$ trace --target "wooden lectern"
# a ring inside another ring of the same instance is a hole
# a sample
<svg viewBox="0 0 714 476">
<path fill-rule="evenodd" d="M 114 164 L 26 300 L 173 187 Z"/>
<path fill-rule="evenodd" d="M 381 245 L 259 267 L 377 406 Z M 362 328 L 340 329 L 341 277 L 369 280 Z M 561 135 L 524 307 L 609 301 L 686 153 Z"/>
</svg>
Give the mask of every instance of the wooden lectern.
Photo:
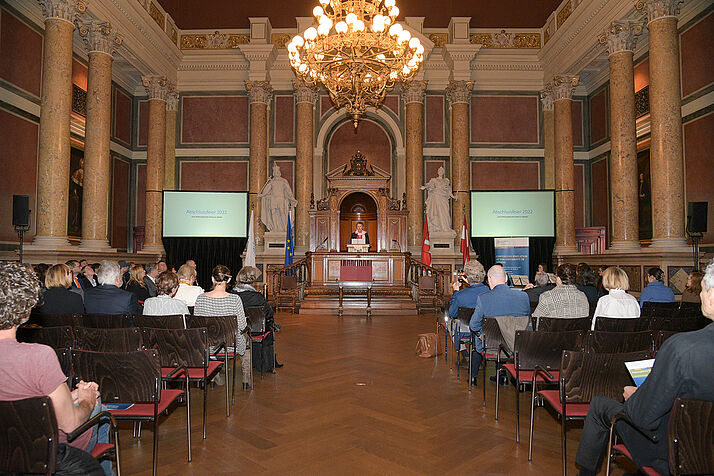
<svg viewBox="0 0 714 476">
<path fill-rule="evenodd" d="M 370 245 L 371 244 L 352 244 L 350 243 L 346 245 L 349 253 L 364 253 L 369 251 Z"/>
</svg>

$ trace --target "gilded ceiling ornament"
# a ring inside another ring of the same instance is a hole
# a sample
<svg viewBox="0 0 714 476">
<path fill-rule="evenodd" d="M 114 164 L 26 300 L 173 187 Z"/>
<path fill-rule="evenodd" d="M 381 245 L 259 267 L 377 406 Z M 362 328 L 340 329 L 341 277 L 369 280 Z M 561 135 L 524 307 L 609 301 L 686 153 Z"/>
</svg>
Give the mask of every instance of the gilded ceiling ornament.
<svg viewBox="0 0 714 476">
<path fill-rule="evenodd" d="M 110 23 L 101 21 L 94 19 L 86 21 L 78 22 L 78 31 L 84 42 L 88 53 L 99 52 L 111 55 L 115 54 L 117 50 L 122 44 L 122 37 L 116 33 L 112 32 L 112 28 Z"/>
</svg>

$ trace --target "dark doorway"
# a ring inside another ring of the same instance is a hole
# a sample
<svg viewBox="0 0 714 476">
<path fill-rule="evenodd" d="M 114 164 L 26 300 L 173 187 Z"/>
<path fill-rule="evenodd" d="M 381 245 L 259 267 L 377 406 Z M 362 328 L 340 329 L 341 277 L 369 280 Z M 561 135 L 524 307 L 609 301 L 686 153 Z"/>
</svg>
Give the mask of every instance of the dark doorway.
<svg viewBox="0 0 714 476">
<path fill-rule="evenodd" d="M 354 192 L 344 198 L 340 207 L 340 250 L 346 251 L 346 246 L 350 241 L 350 235 L 355 229 L 356 224 L 360 221 L 364 223 L 364 228 L 367 232 L 369 236 L 371 245 L 370 251 L 376 251 L 377 235 L 377 206 L 373 198 L 368 194 L 361 192 Z"/>
</svg>

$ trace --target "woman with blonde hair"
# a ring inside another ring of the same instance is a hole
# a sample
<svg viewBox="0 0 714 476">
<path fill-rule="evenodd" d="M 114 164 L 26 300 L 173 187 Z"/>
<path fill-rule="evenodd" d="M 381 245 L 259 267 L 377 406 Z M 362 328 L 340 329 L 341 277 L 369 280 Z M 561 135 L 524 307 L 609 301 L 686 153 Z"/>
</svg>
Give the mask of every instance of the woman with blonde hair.
<svg viewBox="0 0 714 476">
<path fill-rule="evenodd" d="M 47 289 L 42 295 L 41 304 L 36 310 L 42 314 L 83 314 L 85 311 L 83 301 L 80 295 L 69 290 L 72 285 L 72 273 L 70 268 L 65 264 L 58 264 L 51 267 L 47 272 L 45 278 L 45 285 Z"/>
<path fill-rule="evenodd" d="M 177 274 L 179 279 L 179 287 L 174 298 L 179 299 L 185 302 L 187 306 L 194 306 L 197 297 L 205 292 L 200 286 L 195 285 L 197 276 L 196 269 L 190 265 L 184 264 L 179 269 Z"/>
<path fill-rule="evenodd" d="M 591 330 L 594 330 L 597 317 L 621 318 L 640 318 L 640 307 L 637 299 L 633 296 L 627 293 L 629 286 L 629 279 L 625 271 L 618 267 L 609 267 L 603 272 L 602 279 L 603 287 L 608 290 L 608 294 L 601 297 L 598 301 L 592 322 Z"/>
<path fill-rule="evenodd" d="M 124 289 L 134 294 L 141 305 L 150 297 L 149 291 L 144 281 L 144 277 L 146 274 L 144 266 L 140 264 L 134 264 L 129 271 L 130 276 L 129 280 L 125 285 Z"/>
</svg>

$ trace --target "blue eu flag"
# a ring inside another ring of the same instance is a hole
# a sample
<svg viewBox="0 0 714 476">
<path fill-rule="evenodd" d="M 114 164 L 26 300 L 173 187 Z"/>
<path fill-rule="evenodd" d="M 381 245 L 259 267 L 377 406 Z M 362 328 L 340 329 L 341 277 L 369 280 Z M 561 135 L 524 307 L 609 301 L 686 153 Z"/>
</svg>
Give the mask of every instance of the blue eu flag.
<svg viewBox="0 0 714 476">
<path fill-rule="evenodd" d="M 292 228 L 291 226 L 290 213 L 288 217 L 286 237 L 285 253 L 284 266 L 288 266 L 293 264 L 294 249 L 293 242 Z"/>
</svg>

